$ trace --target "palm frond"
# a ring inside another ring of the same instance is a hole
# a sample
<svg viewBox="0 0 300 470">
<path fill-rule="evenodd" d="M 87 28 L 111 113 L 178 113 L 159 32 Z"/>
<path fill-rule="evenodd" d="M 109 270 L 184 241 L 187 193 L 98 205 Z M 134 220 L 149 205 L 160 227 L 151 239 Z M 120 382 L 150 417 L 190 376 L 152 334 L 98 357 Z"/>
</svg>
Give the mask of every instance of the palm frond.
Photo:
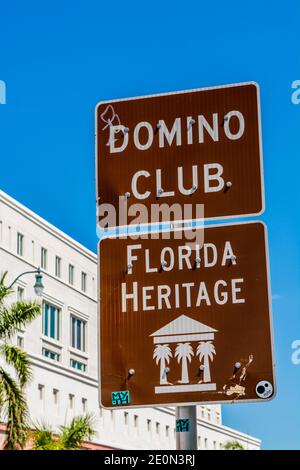
<svg viewBox="0 0 300 470">
<path fill-rule="evenodd" d="M 242 444 L 236 440 L 232 440 L 234 441 L 228 441 L 223 445 L 223 449 L 226 450 L 244 450 L 244 448 Z"/>
<path fill-rule="evenodd" d="M 61 440 L 64 449 L 77 449 L 81 448 L 84 441 L 89 440 L 95 435 L 95 431 L 93 427 L 94 420 L 94 416 L 91 414 L 87 414 L 83 416 L 78 416 L 73 418 L 69 426 L 60 426 L 61 434 Z"/>
<path fill-rule="evenodd" d="M 1 379 L 0 382 L 0 411 L 2 410 L 4 401 L 4 390 L 3 385 Z"/>
<path fill-rule="evenodd" d="M 54 434 L 50 426 L 44 423 L 38 423 L 34 425 L 34 429 L 31 433 L 31 437 L 33 440 L 33 450 L 62 450 L 63 448 L 62 444 L 58 436 Z"/>
<path fill-rule="evenodd" d="M 40 426 L 36 426 L 34 430 L 32 431 L 33 441 L 33 449 L 38 450 L 43 450 L 49 446 L 53 441 L 53 434 L 51 428 L 44 424 Z"/>
<path fill-rule="evenodd" d="M 25 326 L 38 316 L 41 312 L 41 308 L 40 304 L 34 301 L 30 302 L 19 301 L 11 305 L 9 308 L 2 305 L 0 308 L 1 315 L 0 316 L 0 335 L 5 337 L 10 338 L 21 328 Z"/>
<path fill-rule="evenodd" d="M 30 380 L 32 376 L 29 359 L 27 353 L 15 346 L 7 343 L 0 344 L 0 353 L 5 359 L 7 363 L 14 368 L 17 374 L 18 380 L 22 388 Z"/>
<path fill-rule="evenodd" d="M 17 446 L 23 447 L 26 441 L 27 433 L 26 431 L 27 427 L 27 404 L 22 390 L 15 380 L 0 366 L 0 382 L 2 386 L 3 405 L 2 410 L 5 414 L 7 425 L 8 438 L 7 449 L 13 449 L 19 447 Z"/>
<path fill-rule="evenodd" d="M 7 276 L 8 272 L 6 272 L 8 271 L 4 272 L 0 279 L 0 305 L 3 303 L 4 299 L 10 295 L 13 291 L 14 290 L 8 287 L 4 284 L 6 276 Z"/>
<path fill-rule="evenodd" d="M 28 357 L 26 353 L 19 348 L 6 342 L 20 329 L 24 327 L 41 313 L 41 306 L 36 302 L 29 302 L 19 301 L 7 306 L 6 299 L 14 290 L 5 285 L 7 271 L 0 278 L 0 336 L 3 341 L 0 346 L 0 354 L 4 359 L 6 363 L 14 369 L 16 378 L 12 378 L 4 369 L 2 365 L 0 368 L 0 411 L 6 422 L 8 434 L 6 448 L 10 449 L 23 447 L 27 439 L 27 415 L 28 411 L 23 388 L 26 383 L 31 379 L 31 371 Z"/>
</svg>

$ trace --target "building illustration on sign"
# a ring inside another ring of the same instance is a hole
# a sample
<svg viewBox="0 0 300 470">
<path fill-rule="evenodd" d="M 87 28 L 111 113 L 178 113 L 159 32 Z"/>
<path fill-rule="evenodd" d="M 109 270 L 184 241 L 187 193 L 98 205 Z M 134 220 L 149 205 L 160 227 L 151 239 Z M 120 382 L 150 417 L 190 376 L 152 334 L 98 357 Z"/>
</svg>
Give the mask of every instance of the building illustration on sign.
<svg viewBox="0 0 300 470">
<path fill-rule="evenodd" d="M 216 354 L 214 343 L 213 345 L 214 336 L 217 330 L 210 327 L 185 315 L 182 315 L 150 335 L 153 339 L 154 347 L 153 359 L 160 368 L 160 385 L 155 387 L 155 394 L 184 392 L 207 391 L 216 391 L 216 384 L 211 382 L 211 364 Z M 203 375 L 197 384 L 190 383 L 188 368 L 192 358 L 195 354 L 199 359 L 199 366 L 203 371 Z M 176 384 L 168 382 L 168 374 L 172 361 L 177 360 L 178 364 L 181 364 L 181 375 Z"/>
</svg>

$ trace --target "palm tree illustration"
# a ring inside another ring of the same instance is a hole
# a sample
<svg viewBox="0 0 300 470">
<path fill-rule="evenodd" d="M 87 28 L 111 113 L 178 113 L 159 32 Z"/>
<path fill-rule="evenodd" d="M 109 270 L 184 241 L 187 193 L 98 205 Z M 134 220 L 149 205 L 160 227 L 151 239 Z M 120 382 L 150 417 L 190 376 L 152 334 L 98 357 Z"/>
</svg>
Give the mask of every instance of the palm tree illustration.
<svg viewBox="0 0 300 470">
<path fill-rule="evenodd" d="M 213 355 L 216 355 L 215 347 L 210 340 L 205 342 L 200 342 L 197 348 L 196 354 L 200 357 L 199 358 L 200 364 L 204 358 L 204 368 L 203 381 L 205 382 L 211 382 L 210 366 L 209 361 L 213 362 Z M 199 381 L 199 383 L 202 382 L 202 381 Z"/>
<path fill-rule="evenodd" d="M 170 359 L 172 356 L 172 352 L 168 344 L 163 344 L 165 345 L 158 344 L 155 349 L 154 352 L 153 358 L 156 359 L 156 364 L 160 363 L 160 384 L 162 385 L 166 384 L 170 384 L 167 380 L 167 375 L 165 369 L 166 369 L 166 365 L 170 363 Z"/>
<path fill-rule="evenodd" d="M 191 362 L 191 359 L 194 354 L 194 352 L 192 346 L 188 343 L 178 343 L 176 347 L 175 354 L 175 358 L 176 356 L 179 364 L 181 360 L 182 366 L 182 371 L 181 380 L 177 381 L 180 383 L 185 384 L 189 383 L 188 366 L 188 362 Z"/>
</svg>

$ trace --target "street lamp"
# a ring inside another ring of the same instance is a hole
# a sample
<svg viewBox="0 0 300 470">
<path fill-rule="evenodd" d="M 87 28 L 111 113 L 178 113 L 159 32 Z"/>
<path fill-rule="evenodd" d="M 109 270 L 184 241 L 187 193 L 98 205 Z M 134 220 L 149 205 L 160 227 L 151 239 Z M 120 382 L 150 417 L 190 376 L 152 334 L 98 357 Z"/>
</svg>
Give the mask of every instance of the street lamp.
<svg viewBox="0 0 300 470">
<path fill-rule="evenodd" d="M 44 286 L 42 282 L 42 279 L 43 277 L 40 271 L 40 269 L 39 268 L 35 276 L 35 281 L 36 279 L 34 286 L 34 290 L 37 296 L 41 296 L 43 292 L 44 288 Z"/>
<path fill-rule="evenodd" d="M 37 270 L 31 271 L 27 271 L 23 273 L 20 274 L 12 283 L 8 288 L 9 289 L 16 283 L 18 279 L 24 275 L 29 274 L 35 274 L 35 280 L 34 289 L 35 293 L 37 296 L 41 296 L 43 292 L 44 287 L 42 281 L 43 276 L 42 276 L 40 268 L 37 268 Z"/>
</svg>

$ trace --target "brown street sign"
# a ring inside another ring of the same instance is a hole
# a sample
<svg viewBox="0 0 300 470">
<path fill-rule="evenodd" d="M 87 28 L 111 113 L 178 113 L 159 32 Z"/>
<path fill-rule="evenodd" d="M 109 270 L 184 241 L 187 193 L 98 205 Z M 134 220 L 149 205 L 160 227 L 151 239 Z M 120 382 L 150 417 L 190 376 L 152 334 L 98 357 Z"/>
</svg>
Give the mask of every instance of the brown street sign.
<svg viewBox="0 0 300 470">
<path fill-rule="evenodd" d="M 262 214 L 264 207 L 264 200 L 259 88 L 256 83 L 251 82 L 204 89 L 200 89 L 100 102 L 96 108 L 96 165 L 98 224 L 102 227 L 126 226 L 133 223 L 140 224 L 177 220 L 214 219 Z M 108 206 L 117 211 L 108 220 Z"/>
<path fill-rule="evenodd" d="M 274 362 L 273 358 L 268 256 L 266 226 L 261 222 L 247 222 L 220 226 L 207 226 L 204 230 L 204 238 L 201 244 L 187 245 L 186 238 L 154 239 L 148 238 L 107 238 L 99 242 L 100 306 L 100 390 L 101 404 L 106 407 L 131 406 L 146 406 L 269 400 L 275 396 Z"/>
</svg>

